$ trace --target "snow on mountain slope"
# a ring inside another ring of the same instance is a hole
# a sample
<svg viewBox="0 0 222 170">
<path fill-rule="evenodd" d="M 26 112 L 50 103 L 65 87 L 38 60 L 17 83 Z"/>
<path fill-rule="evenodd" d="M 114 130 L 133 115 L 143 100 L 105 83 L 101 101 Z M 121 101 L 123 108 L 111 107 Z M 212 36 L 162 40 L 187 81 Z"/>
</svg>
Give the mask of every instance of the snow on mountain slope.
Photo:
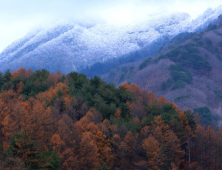
<svg viewBox="0 0 222 170">
<path fill-rule="evenodd" d="M 60 22 L 49 28 L 42 29 L 28 35 L 22 39 L 14 43 L 4 50 L 0 55 L 0 63 L 1 67 L 0 71 L 3 71 L 9 67 L 12 71 L 21 67 L 30 68 L 34 70 L 46 68 L 50 71 L 56 71 L 59 69 L 63 72 L 77 71 L 82 68 L 111 58 L 118 57 L 136 50 L 138 50 L 147 45 L 164 36 L 168 36 L 171 39 L 178 34 L 182 32 L 190 32 L 197 31 L 206 26 L 212 21 L 218 17 L 218 15 L 222 13 L 222 5 L 215 10 L 209 9 L 205 13 L 194 20 L 186 13 L 171 13 L 158 15 L 135 21 L 126 26 L 119 26 L 109 25 L 105 23 L 100 23 L 93 25 L 81 24 L 73 22 Z"/>
</svg>

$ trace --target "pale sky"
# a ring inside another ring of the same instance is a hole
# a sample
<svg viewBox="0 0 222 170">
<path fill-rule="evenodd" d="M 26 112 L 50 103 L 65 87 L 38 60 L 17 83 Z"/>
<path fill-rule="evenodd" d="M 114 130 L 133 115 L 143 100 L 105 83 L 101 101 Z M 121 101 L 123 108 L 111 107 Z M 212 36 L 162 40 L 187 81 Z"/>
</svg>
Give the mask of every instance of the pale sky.
<svg viewBox="0 0 222 170">
<path fill-rule="evenodd" d="M 190 14 L 194 18 L 205 11 L 209 7 L 213 8 L 217 7 L 222 4 L 222 0 L 0 0 L 0 52 L 9 45 L 13 42 L 21 38 L 25 35 L 32 30 L 41 26 L 49 25 L 49 24 L 62 19 L 87 20 L 103 20 L 112 24 L 125 24 L 129 23 L 133 20 L 150 15 L 158 13 L 166 12 L 170 11 L 171 12 L 175 11 L 186 12 Z"/>
</svg>

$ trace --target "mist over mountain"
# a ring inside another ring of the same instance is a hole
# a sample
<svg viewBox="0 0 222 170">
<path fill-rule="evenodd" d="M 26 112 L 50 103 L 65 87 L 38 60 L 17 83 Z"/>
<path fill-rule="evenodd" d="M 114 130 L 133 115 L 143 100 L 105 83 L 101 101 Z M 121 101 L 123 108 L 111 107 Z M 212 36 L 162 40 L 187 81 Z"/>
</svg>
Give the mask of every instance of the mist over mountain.
<svg viewBox="0 0 222 170">
<path fill-rule="evenodd" d="M 145 18 L 133 22 L 124 26 L 117 26 L 104 23 L 95 23 L 91 24 L 77 23 L 69 20 L 57 23 L 52 26 L 29 34 L 6 48 L 0 55 L 0 61 L 1 67 L 0 71 L 3 71 L 9 68 L 12 71 L 21 67 L 30 68 L 34 70 L 47 68 L 50 71 L 56 72 L 58 70 L 64 73 L 67 73 L 71 71 L 79 71 L 96 63 L 107 61 L 107 60 L 124 56 L 136 51 L 144 50 L 143 57 L 150 56 L 157 52 L 160 47 L 164 45 L 177 35 L 183 32 L 192 32 L 199 31 L 204 28 L 218 16 L 222 11 L 222 7 L 220 6 L 214 10 L 210 9 L 194 20 L 186 13 L 168 13 Z M 149 54 L 148 51 L 152 51 L 153 45 L 156 45 L 155 50 Z"/>
</svg>

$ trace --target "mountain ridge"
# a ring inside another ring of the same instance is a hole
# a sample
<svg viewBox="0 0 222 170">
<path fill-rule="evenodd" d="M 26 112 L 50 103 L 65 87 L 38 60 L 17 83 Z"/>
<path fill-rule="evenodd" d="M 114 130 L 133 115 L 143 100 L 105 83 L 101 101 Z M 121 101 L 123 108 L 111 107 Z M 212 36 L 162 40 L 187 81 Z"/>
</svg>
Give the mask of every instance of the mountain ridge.
<svg viewBox="0 0 222 170">
<path fill-rule="evenodd" d="M 51 71 L 55 71 L 58 69 L 65 73 L 72 71 L 78 71 L 97 62 L 103 62 L 109 59 L 119 57 L 140 49 L 145 46 L 149 45 L 159 38 L 166 36 L 170 39 L 182 32 L 188 31 L 188 32 L 197 30 L 211 22 L 217 13 L 222 13 L 222 7 L 218 7 L 218 8 L 202 15 L 202 18 L 200 17 L 193 21 L 187 13 L 175 13 L 162 16 L 161 15 L 149 18 L 145 20 L 130 24 L 124 27 L 111 26 L 103 23 L 95 24 L 83 25 L 72 22 L 55 24 L 57 25 L 38 31 L 35 33 L 31 34 L 17 43 L 13 43 L 13 45 L 6 48 L 0 55 L 0 64 L 3 65 L 0 71 L 3 71 L 9 68 L 13 71 L 21 67 L 30 68 L 34 70 L 38 69 L 47 68 Z"/>
</svg>

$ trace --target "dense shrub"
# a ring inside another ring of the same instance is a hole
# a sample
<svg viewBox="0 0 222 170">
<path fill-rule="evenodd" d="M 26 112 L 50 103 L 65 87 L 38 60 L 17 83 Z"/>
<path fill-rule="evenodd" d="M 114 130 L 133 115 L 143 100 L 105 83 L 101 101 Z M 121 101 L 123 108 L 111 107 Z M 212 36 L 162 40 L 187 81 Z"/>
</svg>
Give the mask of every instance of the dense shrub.
<svg viewBox="0 0 222 170">
<path fill-rule="evenodd" d="M 174 100 L 174 102 L 177 102 L 185 99 L 189 99 L 191 97 L 188 95 L 183 95 L 176 97 Z"/>
<path fill-rule="evenodd" d="M 200 113 L 199 114 L 201 118 L 201 124 L 205 124 L 210 125 L 212 124 L 213 117 L 208 107 L 206 106 L 202 107 L 196 108 L 195 107 L 194 112 Z"/>
<path fill-rule="evenodd" d="M 215 90 L 214 92 L 219 99 L 222 99 L 222 95 L 220 91 Z"/>
<path fill-rule="evenodd" d="M 168 79 L 167 81 L 162 83 L 161 86 L 161 90 L 164 91 L 168 88 L 174 83 L 172 79 Z"/>
<path fill-rule="evenodd" d="M 179 64 L 175 64 L 177 65 L 171 65 L 169 68 L 169 69 L 171 73 L 172 78 L 175 82 L 180 81 L 186 82 L 187 83 L 191 83 L 192 81 L 192 77 L 188 70 L 184 68 Z"/>
<path fill-rule="evenodd" d="M 145 66 L 146 68 L 148 64 L 151 60 L 151 58 L 149 58 L 145 60 L 139 65 L 139 70 L 141 70 L 145 68 Z"/>
<path fill-rule="evenodd" d="M 198 73 L 203 74 L 212 70 L 212 68 L 209 63 L 209 62 L 204 59 L 199 55 L 198 54 L 199 52 L 197 48 L 195 47 L 198 45 L 191 43 L 184 46 L 180 46 L 175 49 L 164 55 L 159 57 L 159 59 L 168 58 L 174 62 L 175 62 L 186 68 L 191 68 L 198 72 Z M 209 40 L 204 40 L 209 44 L 211 44 L 210 38 Z"/>
<path fill-rule="evenodd" d="M 169 68 L 169 69 L 172 79 L 168 79 L 167 81 L 162 83 L 161 86 L 161 90 L 163 91 L 165 90 L 174 84 L 174 87 L 173 85 L 172 90 L 183 88 L 184 88 L 186 84 L 184 83 L 191 83 L 192 81 L 192 77 L 188 70 L 183 67 L 179 64 L 174 64 L 176 65 L 171 65 Z"/>
<path fill-rule="evenodd" d="M 180 89 L 185 87 L 187 85 L 181 80 L 179 80 L 179 82 L 178 80 L 172 88 L 172 90 Z"/>
</svg>

